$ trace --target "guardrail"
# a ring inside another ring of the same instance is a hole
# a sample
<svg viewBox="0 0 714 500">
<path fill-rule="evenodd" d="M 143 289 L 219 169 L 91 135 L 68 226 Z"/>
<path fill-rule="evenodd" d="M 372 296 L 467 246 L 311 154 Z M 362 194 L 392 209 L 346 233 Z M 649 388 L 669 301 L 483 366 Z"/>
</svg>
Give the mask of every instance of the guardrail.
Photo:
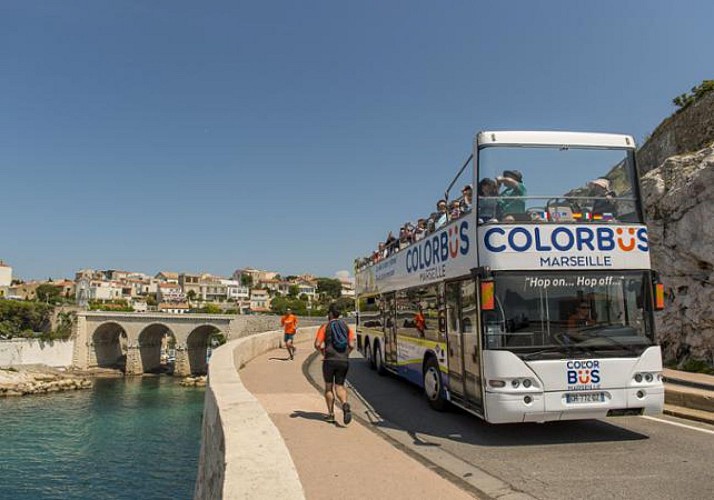
<svg viewBox="0 0 714 500">
<path fill-rule="evenodd" d="M 305 500 L 304 492 L 295 466 L 282 437 L 264 409 L 242 383 L 238 371 L 249 361 L 259 355 L 279 347 L 283 335 L 282 331 L 273 331 L 253 335 L 228 342 L 214 351 L 211 357 L 203 418 L 203 426 L 198 475 L 194 495 L 194 499 L 247 499 L 264 498 L 296 500 Z M 317 328 L 301 328 L 313 331 Z"/>
</svg>

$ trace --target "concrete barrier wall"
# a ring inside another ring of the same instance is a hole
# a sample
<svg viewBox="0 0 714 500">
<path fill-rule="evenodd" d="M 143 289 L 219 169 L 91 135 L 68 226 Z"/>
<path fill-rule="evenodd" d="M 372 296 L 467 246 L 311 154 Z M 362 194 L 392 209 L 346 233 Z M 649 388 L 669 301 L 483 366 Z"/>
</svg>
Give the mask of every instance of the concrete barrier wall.
<svg viewBox="0 0 714 500">
<path fill-rule="evenodd" d="M 274 315 L 240 315 L 235 317 L 231 322 L 231 339 L 246 337 L 258 333 L 280 329 L 280 316 Z M 300 330 L 303 327 L 318 326 L 326 321 L 323 317 L 298 317 L 298 326 Z"/>
<path fill-rule="evenodd" d="M 211 357 L 203 420 L 203 432 L 197 480 L 194 499 L 287 499 L 304 500 L 304 493 L 295 466 L 280 433 L 260 404 L 242 384 L 238 370 L 256 356 L 279 347 L 283 334 L 280 330 L 253 335 L 228 342 L 216 350 Z M 314 335 L 316 328 L 304 328 Z"/>
<path fill-rule="evenodd" d="M 54 367 L 68 367 L 72 365 L 74 345 L 74 340 L 64 340 L 44 341 L 33 339 L 13 339 L 0 341 L 0 366 L 12 366 L 41 364 Z"/>
</svg>

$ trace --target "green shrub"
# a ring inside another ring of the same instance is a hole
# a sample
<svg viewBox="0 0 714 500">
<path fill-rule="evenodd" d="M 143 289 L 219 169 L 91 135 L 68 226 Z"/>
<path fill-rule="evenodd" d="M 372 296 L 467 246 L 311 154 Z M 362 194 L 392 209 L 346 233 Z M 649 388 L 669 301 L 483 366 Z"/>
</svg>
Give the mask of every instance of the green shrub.
<svg viewBox="0 0 714 500">
<path fill-rule="evenodd" d="M 714 368 L 704 361 L 702 360 L 690 359 L 683 363 L 681 369 L 684 371 L 697 373 L 701 373 L 714 375 Z"/>
</svg>

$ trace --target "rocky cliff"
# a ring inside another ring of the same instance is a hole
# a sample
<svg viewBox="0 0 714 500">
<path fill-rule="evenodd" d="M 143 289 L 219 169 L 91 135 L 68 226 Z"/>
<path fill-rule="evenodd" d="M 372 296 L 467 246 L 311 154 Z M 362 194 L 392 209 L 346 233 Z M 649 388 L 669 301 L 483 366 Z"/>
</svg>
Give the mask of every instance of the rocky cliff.
<svg viewBox="0 0 714 500">
<path fill-rule="evenodd" d="M 640 166 L 643 199 L 649 228 L 653 267 L 659 271 L 666 288 L 667 297 L 665 310 L 657 314 L 657 329 L 665 360 L 682 363 L 691 360 L 700 360 L 714 366 L 714 143 L 714 130 L 709 123 L 714 121 L 714 92 L 710 92 L 705 100 L 665 121 L 637 155 L 645 161 Z M 692 152 L 680 151 L 703 141 L 710 145 Z M 646 162 L 658 161 L 665 156 L 665 151 L 668 156 L 656 166 Z"/>
</svg>

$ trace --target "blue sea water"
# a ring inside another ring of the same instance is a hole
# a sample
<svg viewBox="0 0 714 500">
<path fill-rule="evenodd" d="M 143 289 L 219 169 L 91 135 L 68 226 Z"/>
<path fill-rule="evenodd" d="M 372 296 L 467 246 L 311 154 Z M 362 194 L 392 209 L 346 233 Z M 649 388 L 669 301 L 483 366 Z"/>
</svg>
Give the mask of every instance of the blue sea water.
<svg viewBox="0 0 714 500">
<path fill-rule="evenodd" d="M 0 399 L 0 500 L 58 499 L 190 499 L 193 495 L 200 445 L 204 390 L 181 387 L 175 378 L 159 377 L 96 380 L 94 389 L 51 394 Z"/>
</svg>

